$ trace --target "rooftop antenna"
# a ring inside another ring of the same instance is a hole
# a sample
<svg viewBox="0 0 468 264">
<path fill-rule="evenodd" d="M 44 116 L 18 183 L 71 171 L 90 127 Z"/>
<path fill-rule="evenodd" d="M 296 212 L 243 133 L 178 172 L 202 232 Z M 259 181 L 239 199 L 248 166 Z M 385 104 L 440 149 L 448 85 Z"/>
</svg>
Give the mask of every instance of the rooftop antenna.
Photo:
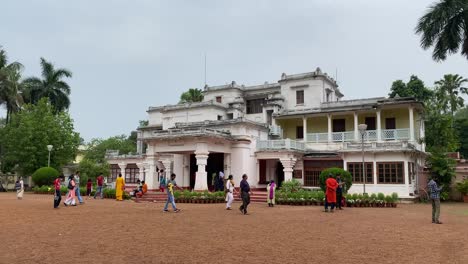
<svg viewBox="0 0 468 264">
<path fill-rule="evenodd" d="M 204 58 L 204 86 L 208 85 L 207 84 L 206 73 L 207 75 L 207 58 L 206 53 L 205 51 Z"/>
<path fill-rule="evenodd" d="M 336 68 L 335 80 L 338 85 L 338 69 Z"/>
</svg>

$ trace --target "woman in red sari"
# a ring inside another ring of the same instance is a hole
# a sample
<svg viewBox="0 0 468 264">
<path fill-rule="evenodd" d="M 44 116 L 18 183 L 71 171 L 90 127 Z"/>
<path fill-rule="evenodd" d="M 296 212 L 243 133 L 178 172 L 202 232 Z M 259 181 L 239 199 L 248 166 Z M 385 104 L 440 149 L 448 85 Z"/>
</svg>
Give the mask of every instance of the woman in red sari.
<svg viewBox="0 0 468 264">
<path fill-rule="evenodd" d="M 334 212 L 334 210 L 336 202 L 336 190 L 338 186 L 338 184 L 331 174 L 329 174 L 328 177 L 327 181 L 326 179 L 325 206 L 325 211 L 323 212 L 328 212 L 328 205 L 331 205 L 331 209 L 330 212 Z"/>
</svg>

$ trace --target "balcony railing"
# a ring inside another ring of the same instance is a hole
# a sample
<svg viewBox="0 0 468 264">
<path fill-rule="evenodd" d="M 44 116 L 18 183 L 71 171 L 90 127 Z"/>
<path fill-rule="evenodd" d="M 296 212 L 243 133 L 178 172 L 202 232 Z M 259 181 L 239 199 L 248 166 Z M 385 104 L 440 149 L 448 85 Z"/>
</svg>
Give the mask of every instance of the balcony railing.
<svg viewBox="0 0 468 264">
<path fill-rule="evenodd" d="M 395 129 L 391 130 L 382 130 L 382 140 L 408 140 L 410 137 L 409 129 Z"/>
<path fill-rule="evenodd" d="M 282 139 L 280 140 L 261 140 L 257 141 L 257 150 L 297 150 L 304 151 L 305 149 L 305 143 L 301 141 L 299 141 L 288 139 Z"/>
<path fill-rule="evenodd" d="M 397 140 L 409 140 L 410 136 L 409 129 L 390 129 L 386 130 L 381 130 L 381 141 Z M 345 142 L 360 141 L 361 139 L 360 137 L 356 139 L 355 136 L 354 131 L 347 131 L 343 132 L 332 132 L 331 137 L 332 142 Z M 310 143 L 324 143 L 328 142 L 328 133 L 308 133 L 306 141 Z M 377 130 L 367 130 L 364 135 L 364 141 L 368 142 L 372 142 L 377 141 L 378 137 Z"/>
<path fill-rule="evenodd" d="M 332 141 L 335 142 L 344 142 L 353 141 L 355 137 L 354 136 L 354 131 L 350 131 L 346 132 L 336 132 L 332 133 Z"/>
<path fill-rule="evenodd" d="M 328 133 L 308 133 L 307 135 L 307 139 L 305 139 L 309 142 L 316 143 L 328 142 Z"/>
<path fill-rule="evenodd" d="M 275 136 L 282 137 L 283 135 L 283 131 L 281 127 L 280 126 L 270 125 L 269 128 L 269 134 L 273 136 Z"/>
</svg>

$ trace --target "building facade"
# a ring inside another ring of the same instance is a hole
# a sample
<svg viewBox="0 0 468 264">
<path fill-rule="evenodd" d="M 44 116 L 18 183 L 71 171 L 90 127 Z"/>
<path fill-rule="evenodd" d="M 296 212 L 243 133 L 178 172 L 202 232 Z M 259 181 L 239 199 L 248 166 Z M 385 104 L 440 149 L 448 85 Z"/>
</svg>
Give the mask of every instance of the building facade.
<svg viewBox="0 0 468 264">
<path fill-rule="evenodd" d="M 355 100 L 343 100 L 343 95 L 334 80 L 318 68 L 313 72 L 289 75 L 283 73 L 279 82 L 250 86 L 239 85 L 234 83 L 218 86 L 206 86 L 203 92 L 204 98 L 202 102 L 152 107 L 148 109 L 148 126 L 138 128 L 138 155 L 121 155 L 109 153 L 108 160 L 112 167 L 113 174 L 108 180 L 112 181 L 120 171 L 129 182 L 144 178 L 152 190 L 159 186 L 157 169 L 164 169 L 167 175 L 173 172 L 177 174 L 179 185 L 197 190 L 209 189 L 212 184 L 212 176 L 222 170 L 226 175 L 232 174 L 237 183 L 245 172 L 252 187 L 264 188 L 270 179 L 279 183 L 296 178 L 306 187 L 318 187 L 318 177 L 321 171 L 330 167 L 342 167 L 353 174 L 353 184 L 350 193 L 362 193 L 365 184 L 367 193 L 382 192 L 388 194 L 395 192 L 404 198 L 413 198 L 419 187 L 418 176 L 425 162 L 425 147 L 421 140 L 424 136 L 423 105 L 412 98 L 370 98 Z M 358 124 L 367 124 L 367 130 L 362 133 L 358 130 Z M 365 171 L 362 167 L 363 155 Z M 145 153 L 141 150 L 147 145 Z"/>
</svg>

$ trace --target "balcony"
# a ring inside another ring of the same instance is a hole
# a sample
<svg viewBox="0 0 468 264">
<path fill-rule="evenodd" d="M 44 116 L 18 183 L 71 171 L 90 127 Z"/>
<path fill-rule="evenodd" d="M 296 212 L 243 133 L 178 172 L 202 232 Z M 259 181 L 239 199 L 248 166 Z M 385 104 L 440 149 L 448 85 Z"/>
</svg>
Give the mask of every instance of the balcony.
<svg viewBox="0 0 468 264">
<path fill-rule="evenodd" d="M 400 141 L 409 140 L 410 136 L 409 129 L 389 129 L 381 131 L 381 141 Z M 355 131 L 346 131 L 344 132 L 335 132 L 331 133 L 331 143 L 360 141 L 360 138 L 355 138 Z M 329 142 L 328 137 L 328 133 L 308 133 L 306 141 L 310 143 L 325 143 Z M 378 141 L 378 130 L 367 130 L 364 135 L 364 141 L 369 142 Z"/>
<path fill-rule="evenodd" d="M 304 151 L 305 149 L 305 143 L 301 141 L 299 141 L 288 139 L 282 139 L 280 140 L 261 140 L 257 141 L 257 150 L 293 150 Z"/>
<path fill-rule="evenodd" d="M 270 125 L 269 128 L 269 134 L 272 136 L 282 137 L 283 135 L 283 131 L 280 126 Z"/>
</svg>

